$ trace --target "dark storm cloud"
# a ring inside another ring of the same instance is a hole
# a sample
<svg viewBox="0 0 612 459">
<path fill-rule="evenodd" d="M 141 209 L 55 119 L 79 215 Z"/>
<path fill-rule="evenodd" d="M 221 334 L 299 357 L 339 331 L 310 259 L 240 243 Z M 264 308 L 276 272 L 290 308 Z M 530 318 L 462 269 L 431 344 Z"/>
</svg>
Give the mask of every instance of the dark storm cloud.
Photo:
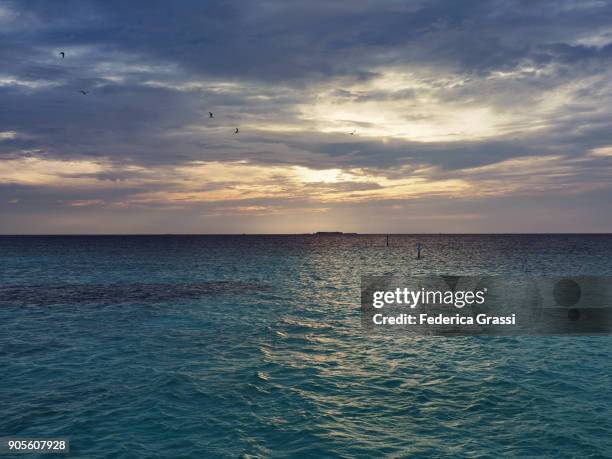
<svg viewBox="0 0 612 459">
<path fill-rule="evenodd" d="M 202 75 L 284 81 L 349 74 L 367 79 L 373 64 L 412 60 L 425 65 L 458 66 L 467 73 L 513 68 L 520 59 L 528 58 L 541 64 L 553 61 L 573 62 L 593 58 L 609 59 L 610 48 L 597 49 L 568 42 L 590 31 L 609 26 L 612 15 L 612 6 L 607 2 L 577 2 L 571 1 L 537 2 L 501 0 L 485 1 L 374 2 L 370 1 L 338 2 L 265 1 L 249 2 L 211 0 L 174 2 L 155 1 L 143 2 L 102 1 L 98 2 L 63 2 L 61 6 L 38 1 L 7 3 L 17 24 L 4 33 L 5 43 L 1 51 L 17 59 L 30 75 L 36 67 L 35 63 L 26 64 L 23 52 L 38 53 L 37 47 L 95 46 L 105 53 L 134 53 L 152 61 L 177 63 L 191 72 Z"/>
</svg>

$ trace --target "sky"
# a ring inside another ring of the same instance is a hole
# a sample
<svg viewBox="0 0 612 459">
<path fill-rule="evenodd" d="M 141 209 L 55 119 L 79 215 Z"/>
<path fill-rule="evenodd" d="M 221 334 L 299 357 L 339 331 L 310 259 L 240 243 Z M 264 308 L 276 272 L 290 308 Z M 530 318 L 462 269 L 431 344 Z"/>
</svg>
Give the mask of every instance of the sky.
<svg viewBox="0 0 612 459">
<path fill-rule="evenodd" d="M 205 233 L 300 233 L 332 230 L 368 233 L 612 232 L 612 1 L 591 0 L 517 1 L 396 0 L 129 1 L 0 1 L 0 234 Z"/>
</svg>

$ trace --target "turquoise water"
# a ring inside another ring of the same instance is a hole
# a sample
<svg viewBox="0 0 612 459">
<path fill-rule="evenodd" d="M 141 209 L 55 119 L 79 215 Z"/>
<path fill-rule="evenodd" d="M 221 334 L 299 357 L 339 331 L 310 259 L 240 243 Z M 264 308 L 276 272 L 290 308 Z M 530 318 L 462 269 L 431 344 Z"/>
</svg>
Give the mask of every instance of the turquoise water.
<svg viewBox="0 0 612 459">
<path fill-rule="evenodd" d="M 69 437 L 72 457 L 298 457 L 513 456 L 612 457 L 612 337 L 442 337 L 368 336 L 361 330 L 359 304 L 361 274 L 457 274 L 612 275 L 612 236 L 438 236 L 393 236 L 387 249 L 384 236 L 315 237 L 311 236 L 0 237 L 0 436 Z M 424 244 L 423 259 L 415 260 L 413 248 L 418 240 Z"/>
</svg>

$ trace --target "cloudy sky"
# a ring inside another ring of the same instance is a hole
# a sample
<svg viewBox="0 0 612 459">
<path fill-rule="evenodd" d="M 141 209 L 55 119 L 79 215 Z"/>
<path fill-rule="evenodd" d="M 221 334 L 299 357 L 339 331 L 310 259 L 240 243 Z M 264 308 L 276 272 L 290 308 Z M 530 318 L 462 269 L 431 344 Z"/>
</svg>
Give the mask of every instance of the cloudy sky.
<svg viewBox="0 0 612 459">
<path fill-rule="evenodd" d="M 612 232 L 612 2 L 595 0 L 516 1 L 441 0 L 263 1 L 6 1 L 0 0 L 0 233 L 288 233 L 333 230 L 368 232 Z"/>
</svg>

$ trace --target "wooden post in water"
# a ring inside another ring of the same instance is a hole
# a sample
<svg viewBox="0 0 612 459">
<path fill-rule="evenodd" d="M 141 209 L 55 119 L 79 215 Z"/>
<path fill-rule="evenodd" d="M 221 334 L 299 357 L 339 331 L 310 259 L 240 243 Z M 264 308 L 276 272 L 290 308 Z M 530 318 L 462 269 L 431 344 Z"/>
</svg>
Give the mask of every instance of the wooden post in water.
<svg viewBox="0 0 612 459">
<path fill-rule="evenodd" d="M 386 238 L 386 247 L 389 247 L 389 236 L 387 233 Z"/>
</svg>

